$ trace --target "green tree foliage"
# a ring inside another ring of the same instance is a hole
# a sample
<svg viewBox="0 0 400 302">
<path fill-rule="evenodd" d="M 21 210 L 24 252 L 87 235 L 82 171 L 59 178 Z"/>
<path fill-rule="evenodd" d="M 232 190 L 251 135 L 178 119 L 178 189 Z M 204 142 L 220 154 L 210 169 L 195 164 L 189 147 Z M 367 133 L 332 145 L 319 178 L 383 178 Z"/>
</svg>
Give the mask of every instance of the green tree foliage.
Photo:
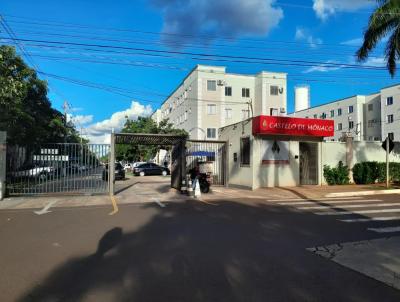
<svg viewBox="0 0 400 302">
<path fill-rule="evenodd" d="M 79 136 L 72 123 L 66 123 L 63 114 L 52 107 L 47 95 L 48 90 L 46 82 L 38 78 L 36 72 L 25 64 L 21 57 L 17 56 L 14 47 L 2 45 L 0 48 L 0 130 L 7 132 L 7 139 L 9 144 L 32 145 L 43 143 L 66 142 L 80 142 Z"/>
<path fill-rule="evenodd" d="M 363 44 L 357 52 L 358 61 L 365 61 L 380 40 L 389 35 L 388 41 L 386 45 L 385 53 L 385 57 L 387 65 L 387 68 L 392 77 L 395 75 L 396 69 L 396 62 L 400 57 L 400 0 L 378 0 L 378 6 L 369 19 L 368 27 L 364 34 L 364 40 Z"/>
<path fill-rule="evenodd" d="M 137 133 L 160 134 L 173 134 L 177 135 L 188 136 L 188 134 L 185 130 L 173 128 L 173 125 L 166 119 L 162 121 L 158 125 L 149 117 L 140 117 L 136 120 L 127 120 L 124 127 L 121 131 L 123 133 Z M 164 146 L 160 145 L 156 146 L 142 145 L 135 145 L 126 144 L 122 145 L 116 145 L 116 156 L 117 160 L 126 160 L 131 162 L 138 161 L 145 161 L 149 160 L 156 155 L 157 150 L 161 148 L 164 149 L 169 150 L 171 146 Z"/>
</svg>

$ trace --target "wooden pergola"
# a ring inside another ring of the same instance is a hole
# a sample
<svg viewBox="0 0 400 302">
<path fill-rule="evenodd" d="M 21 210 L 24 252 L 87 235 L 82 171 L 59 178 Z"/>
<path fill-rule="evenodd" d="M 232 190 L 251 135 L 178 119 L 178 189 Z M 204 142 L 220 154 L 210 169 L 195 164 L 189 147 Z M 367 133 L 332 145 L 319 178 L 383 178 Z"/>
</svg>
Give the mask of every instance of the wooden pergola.
<svg viewBox="0 0 400 302">
<path fill-rule="evenodd" d="M 188 137 L 180 135 L 164 134 L 129 133 L 111 133 L 110 163 L 115 163 L 115 144 L 122 144 L 145 145 L 173 146 L 172 152 L 171 187 L 178 189 L 180 189 L 183 176 L 186 174 L 186 165 L 185 146 L 187 138 Z M 109 187 L 111 196 L 115 194 L 115 181 L 114 177 L 109 177 Z M 115 168 L 113 164 L 109 164 L 109 175 L 114 176 Z"/>
</svg>

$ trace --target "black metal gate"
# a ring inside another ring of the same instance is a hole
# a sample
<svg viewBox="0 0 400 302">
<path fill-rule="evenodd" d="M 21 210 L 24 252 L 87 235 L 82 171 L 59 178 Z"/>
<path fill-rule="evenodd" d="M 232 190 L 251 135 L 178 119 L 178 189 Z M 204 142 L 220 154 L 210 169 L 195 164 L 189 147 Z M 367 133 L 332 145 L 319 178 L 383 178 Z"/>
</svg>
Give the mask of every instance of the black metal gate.
<svg viewBox="0 0 400 302">
<path fill-rule="evenodd" d="M 318 183 L 318 143 L 312 142 L 299 142 L 300 154 L 300 185 L 317 185 Z"/>
<path fill-rule="evenodd" d="M 200 164 L 200 170 L 208 171 L 211 173 L 213 185 L 226 185 L 226 142 L 222 141 L 208 141 L 192 140 L 188 140 L 186 144 L 186 172 L 193 168 L 196 164 Z"/>
<path fill-rule="evenodd" d="M 109 160 L 110 150 L 110 145 L 102 144 L 66 144 L 47 144 L 34 147 L 16 146 L 7 146 L 6 172 L 7 191 L 10 195 L 33 194 L 70 193 L 82 194 L 107 193 L 109 189 L 105 167 Z"/>
</svg>

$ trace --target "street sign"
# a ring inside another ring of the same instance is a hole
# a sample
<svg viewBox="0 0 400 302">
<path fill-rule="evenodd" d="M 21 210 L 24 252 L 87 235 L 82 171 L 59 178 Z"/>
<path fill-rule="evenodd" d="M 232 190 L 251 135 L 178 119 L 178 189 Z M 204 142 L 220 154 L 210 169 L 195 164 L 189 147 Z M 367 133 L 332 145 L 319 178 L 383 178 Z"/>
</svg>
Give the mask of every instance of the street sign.
<svg viewBox="0 0 400 302">
<path fill-rule="evenodd" d="M 382 147 L 386 152 L 386 140 L 388 140 L 389 139 L 389 153 L 391 153 L 391 152 L 394 148 L 394 143 L 390 138 L 385 138 L 387 139 L 382 143 Z"/>
</svg>

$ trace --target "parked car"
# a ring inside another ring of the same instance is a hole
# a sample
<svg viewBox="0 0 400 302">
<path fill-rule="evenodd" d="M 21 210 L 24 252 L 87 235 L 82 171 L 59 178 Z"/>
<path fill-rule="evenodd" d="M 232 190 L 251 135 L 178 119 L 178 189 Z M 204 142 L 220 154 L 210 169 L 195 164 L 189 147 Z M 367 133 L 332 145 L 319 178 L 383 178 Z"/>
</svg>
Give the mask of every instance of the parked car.
<svg viewBox="0 0 400 302">
<path fill-rule="evenodd" d="M 132 168 L 135 168 L 141 165 L 147 163 L 145 162 L 135 162 L 134 164 L 133 162 Z"/>
<path fill-rule="evenodd" d="M 165 176 L 170 174 L 170 170 L 168 168 L 160 166 L 156 164 L 152 163 L 144 163 L 134 168 L 133 172 L 136 176 L 155 175 L 161 175 Z"/>
<path fill-rule="evenodd" d="M 54 172 L 54 167 L 50 166 L 41 166 L 37 164 L 32 164 L 28 165 L 22 166 L 16 171 L 11 173 L 12 178 L 32 178 L 45 179 Z"/>
<path fill-rule="evenodd" d="M 120 164 L 122 163 L 115 163 L 115 180 L 121 180 L 125 179 L 125 172 L 124 167 Z M 108 179 L 108 163 L 102 173 L 102 177 L 103 181 L 107 181 Z"/>
</svg>

